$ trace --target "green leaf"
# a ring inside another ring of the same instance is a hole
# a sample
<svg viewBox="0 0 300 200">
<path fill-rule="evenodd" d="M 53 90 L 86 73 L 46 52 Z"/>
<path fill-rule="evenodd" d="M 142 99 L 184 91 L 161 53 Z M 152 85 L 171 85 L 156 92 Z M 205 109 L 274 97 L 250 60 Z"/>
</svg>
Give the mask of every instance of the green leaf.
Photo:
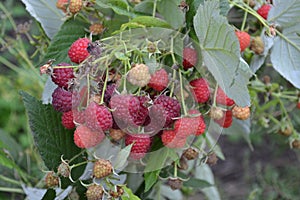
<svg viewBox="0 0 300 200">
<path fill-rule="evenodd" d="M 204 5 L 200 5 L 194 18 L 194 27 L 202 50 L 203 60 L 208 69 L 212 74 L 217 82 L 230 98 L 234 99 L 237 104 L 241 106 L 245 106 L 250 104 L 250 99 L 248 91 L 246 88 L 248 82 L 244 78 L 240 78 L 239 68 L 244 67 L 244 63 L 241 67 L 239 47 L 239 43 L 234 32 L 234 29 L 228 23 L 226 18 L 220 15 L 219 2 L 215 0 L 213 1 L 206 1 Z M 245 89 L 237 93 L 235 88 L 241 88 Z"/>
<path fill-rule="evenodd" d="M 140 200 L 140 198 L 138 196 L 134 195 L 131 189 L 125 186 L 121 188 L 125 189 L 124 190 L 125 192 L 126 193 L 122 195 L 121 198 L 123 200 Z"/>
<path fill-rule="evenodd" d="M 152 27 L 158 27 L 167 28 L 171 28 L 171 26 L 165 21 L 161 19 L 152 17 L 150 16 L 140 16 L 133 19 L 127 23 L 126 23 L 121 26 L 121 30 L 125 30 L 127 28 L 135 28 Z"/>
<path fill-rule="evenodd" d="M 68 57 L 68 51 L 72 43 L 78 39 L 79 38 L 84 37 L 86 33 L 84 29 L 89 26 L 86 22 L 85 22 L 78 16 L 74 19 L 70 19 L 63 24 L 60 30 L 54 37 L 48 49 L 44 59 L 46 61 L 50 59 L 55 59 L 57 63 L 66 62 L 70 62 L 69 58 Z"/>
<path fill-rule="evenodd" d="M 2 148 L 1 150 L 0 148 L 0 165 L 1 165 L 10 169 L 12 169 L 17 165 L 13 162 L 15 161 L 13 161 L 7 157 L 7 155 Z"/>
<path fill-rule="evenodd" d="M 157 9 L 160 14 L 164 17 L 165 21 L 167 21 L 173 28 L 177 29 L 183 26 L 184 20 L 184 12 L 181 11 L 178 6 L 179 4 L 180 3 L 176 0 L 170 0 L 166 1 L 158 1 L 157 4 Z"/>
<path fill-rule="evenodd" d="M 50 104 L 46 105 L 42 104 L 42 102 L 31 96 L 27 93 L 23 91 L 20 92 L 28 115 L 29 120 L 29 124 L 38 150 L 44 162 L 48 169 L 52 170 L 57 168 L 61 161 L 61 155 L 63 155 L 65 159 L 69 159 L 81 152 L 81 150 L 74 144 L 73 139 L 73 130 L 67 130 L 62 126 L 61 121 L 61 114 L 55 111 Z M 83 158 L 78 158 L 75 162 L 79 162 L 83 161 Z M 83 167 L 80 171 L 84 169 Z"/>
<path fill-rule="evenodd" d="M 4 131 L 0 129 L 0 148 L 5 148 L 12 156 L 15 159 L 19 158 L 20 155 L 19 154 L 22 150 L 21 146 L 19 145 L 11 135 Z"/>
<path fill-rule="evenodd" d="M 114 167 L 115 169 L 119 169 L 123 167 L 127 161 L 127 159 L 130 154 L 131 149 L 133 144 L 132 144 L 130 145 L 129 145 L 122 149 L 118 154 L 115 162 L 114 163 Z"/>
<path fill-rule="evenodd" d="M 190 187 L 202 189 L 208 187 L 209 187 L 213 185 L 211 184 L 205 180 L 203 180 L 195 178 L 191 178 L 187 181 L 183 182 L 183 185 L 187 187 Z"/>
<path fill-rule="evenodd" d="M 161 170 L 159 169 L 160 170 L 156 170 L 151 172 L 147 172 L 144 174 L 145 184 L 145 188 L 144 192 L 145 192 L 149 191 L 156 182 L 157 182 L 159 174 Z"/>
<path fill-rule="evenodd" d="M 56 8 L 56 4 L 57 0 L 49 0 L 45 1 L 37 0 L 22 0 L 22 1 L 26 6 L 27 11 L 38 21 L 40 22 L 45 32 L 50 39 L 54 38 L 53 37 L 58 31 L 63 23 L 63 12 Z"/>
<path fill-rule="evenodd" d="M 113 10 L 116 13 L 120 15 L 123 15 L 128 16 L 133 18 L 137 15 L 132 12 L 132 8 L 129 5 L 127 1 L 123 0 L 97 0 L 96 3 L 99 6 L 106 9 L 109 8 Z"/>
<path fill-rule="evenodd" d="M 219 2 L 220 6 L 220 14 L 224 16 L 228 16 L 227 15 L 230 9 L 230 6 L 228 0 L 220 0 L 220 4 Z"/>
<path fill-rule="evenodd" d="M 271 9 L 268 16 L 268 20 L 273 23 L 277 25 L 282 28 L 282 33 L 276 36 L 272 50 L 271 55 L 271 61 L 275 69 L 286 79 L 292 83 L 295 87 L 300 88 L 300 65 L 299 67 L 300 59 L 300 11 L 300 2 L 296 0 L 289 0 L 285 1 L 282 1 Z"/>
<path fill-rule="evenodd" d="M 54 189 L 48 189 L 44 196 L 43 196 L 42 200 L 46 200 L 55 199 L 56 195 L 56 193 Z"/>
<path fill-rule="evenodd" d="M 147 157 L 147 164 L 145 169 L 144 172 L 148 172 L 155 171 L 159 169 L 161 169 L 165 166 L 167 161 L 168 161 L 168 157 L 171 161 L 178 159 L 178 156 L 176 156 L 177 154 L 173 151 L 175 150 L 171 149 L 165 147 L 156 151 L 149 153 L 149 157 Z"/>
<path fill-rule="evenodd" d="M 134 10 L 137 12 L 151 15 L 153 10 L 154 5 L 154 1 L 152 0 L 145 0 L 141 2 L 134 7 Z"/>
</svg>

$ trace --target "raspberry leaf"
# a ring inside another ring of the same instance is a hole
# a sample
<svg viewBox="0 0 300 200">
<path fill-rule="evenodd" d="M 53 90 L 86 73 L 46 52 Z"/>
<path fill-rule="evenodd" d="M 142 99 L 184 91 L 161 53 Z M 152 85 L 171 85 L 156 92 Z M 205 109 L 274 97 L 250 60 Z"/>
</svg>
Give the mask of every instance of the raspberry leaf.
<svg viewBox="0 0 300 200">
<path fill-rule="evenodd" d="M 63 18 L 63 13 L 59 11 L 56 7 L 56 0 L 41 1 L 39 0 L 22 0 L 22 1 L 26 6 L 27 11 L 38 21 L 40 22 L 45 32 L 51 40 L 58 31 L 63 22 L 61 19 Z"/>
<path fill-rule="evenodd" d="M 102 8 L 106 9 L 110 8 L 111 9 L 116 13 L 120 15 L 123 15 L 134 18 L 135 16 L 136 18 L 136 13 L 135 15 L 132 11 L 133 9 L 131 8 L 126 0 L 97 0 L 96 3 L 96 4 Z"/>
<path fill-rule="evenodd" d="M 56 62 L 57 63 L 66 62 L 70 62 L 69 58 L 68 57 L 68 51 L 72 43 L 77 40 L 77 39 L 85 36 L 86 32 L 85 33 L 85 28 L 88 27 L 88 24 L 82 20 L 78 15 L 75 19 L 70 19 L 64 23 L 59 31 L 54 37 L 52 40 L 50 45 L 44 58 L 45 61 L 55 58 Z"/>
<path fill-rule="evenodd" d="M 158 179 L 159 174 L 161 170 L 159 169 L 160 170 L 150 171 L 152 172 L 147 172 L 144 174 L 145 182 L 145 187 L 144 192 L 148 192 L 153 186 L 157 181 Z"/>
<path fill-rule="evenodd" d="M 226 91 L 227 95 L 235 101 L 238 105 L 245 106 L 250 104 L 250 97 L 246 86 L 249 80 L 240 77 L 239 68 L 241 67 L 246 68 L 246 63 L 240 61 L 239 43 L 235 35 L 234 30 L 228 23 L 226 18 L 220 15 L 219 1 L 208 1 L 203 4 L 205 5 L 200 5 L 194 18 L 194 27 L 202 50 L 203 60 L 205 64 L 223 90 Z M 236 88 L 242 88 L 238 93 Z"/>
<path fill-rule="evenodd" d="M 140 200 L 140 198 L 138 196 L 134 195 L 134 194 L 131 189 L 125 186 L 123 188 L 125 192 L 124 196 L 123 194 L 121 198 L 123 200 Z"/>
<path fill-rule="evenodd" d="M 300 79 L 299 81 L 300 73 L 300 69 L 299 65 L 300 59 L 300 33 L 299 35 L 300 24 L 299 20 L 295 20 L 300 18 L 300 2 L 295 0 L 289 0 L 285 1 L 282 1 L 272 8 L 271 9 L 268 16 L 268 21 L 272 22 L 282 28 L 282 32 L 277 35 L 274 40 L 274 45 L 272 49 L 271 56 L 271 61 L 275 69 L 285 78 L 292 83 L 295 87 L 300 88 Z"/>
<path fill-rule="evenodd" d="M 157 9 L 158 11 L 171 26 L 176 29 L 182 27 L 184 22 L 184 14 L 178 7 L 178 1 L 176 0 L 169 0 L 167 1 L 158 1 L 157 4 Z"/>
<path fill-rule="evenodd" d="M 212 186 L 213 185 L 208 182 L 207 181 L 195 178 L 191 178 L 187 181 L 183 182 L 183 185 L 187 187 L 190 187 L 202 189 L 208 187 Z"/>
<path fill-rule="evenodd" d="M 61 162 L 61 155 L 63 155 L 65 159 L 69 159 L 76 155 L 80 153 L 81 150 L 77 147 L 75 145 L 73 141 L 73 132 L 64 128 L 61 123 L 61 114 L 55 111 L 50 104 L 46 105 L 42 104 L 42 102 L 25 92 L 21 91 L 20 93 L 22 97 L 28 116 L 29 120 L 29 124 L 38 150 L 46 166 L 51 170 L 56 169 Z M 84 165 L 78 172 L 78 175 L 74 170 L 74 175 L 78 177 L 84 169 Z M 78 158 L 75 162 L 80 162 L 84 159 Z"/>
</svg>

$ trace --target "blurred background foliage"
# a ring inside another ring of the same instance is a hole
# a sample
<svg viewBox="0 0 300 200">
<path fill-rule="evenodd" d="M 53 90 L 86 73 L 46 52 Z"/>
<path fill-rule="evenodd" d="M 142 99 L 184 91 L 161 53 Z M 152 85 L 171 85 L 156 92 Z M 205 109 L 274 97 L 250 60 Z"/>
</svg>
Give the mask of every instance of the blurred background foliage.
<svg viewBox="0 0 300 200">
<path fill-rule="evenodd" d="M 42 177 L 42 162 L 35 150 L 33 139 L 29 129 L 24 107 L 19 94 L 19 90 L 25 90 L 37 98 L 41 97 L 46 77 L 39 74 L 39 66 L 44 62 L 43 57 L 50 41 L 45 35 L 38 22 L 34 21 L 26 11 L 21 1 L 12 1 L 6 0 L 0 2 L 0 114 L 0 148 L 8 154 L 20 168 L 21 172 L 25 174 L 21 179 L 13 168 L 0 166 L 0 199 L 24 199 L 21 188 L 22 182 L 28 185 L 36 186 Z M 222 199 L 247 199 L 251 200 L 266 199 L 297 199 L 300 195 L 299 188 L 300 184 L 299 161 L 299 150 L 291 150 L 287 138 L 279 134 L 271 127 L 262 127 L 257 118 L 257 123 L 252 126 L 250 138 L 255 151 L 251 151 L 242 134 L 230 134 L 226 136 L 222 136 L 219 142 L 226 157 L 226 161 L 220 161 L 213 169 L 216 176 L 218 187 L 221 192 Z M 262 77 L 266 74 L 270 75 L 275 85 L 282 85 L 286 88 L 290 88 L 290 85 L 269 67 L 264 67 L 258 73 L 258 77 Z M 297 130 L 300 130 L 300 109 L 291 111 L 291 117 Z M 253 99 L 257 97 L 252 95 Z"/>
</svg>

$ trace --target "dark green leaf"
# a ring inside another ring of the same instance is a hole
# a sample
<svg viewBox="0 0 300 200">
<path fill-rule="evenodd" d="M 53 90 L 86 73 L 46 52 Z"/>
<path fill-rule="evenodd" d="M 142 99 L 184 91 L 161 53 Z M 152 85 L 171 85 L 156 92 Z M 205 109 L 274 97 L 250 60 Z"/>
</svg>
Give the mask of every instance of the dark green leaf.
<svg viewBox="0 0 300 200">
<path fill-rule="evenodd" d="M 184 13 L 179 9 L 177 0 L 170 0 L 166 1 L 158 1 L 157 5 L 157 9 L 158 11 L 171 26 L 176 29 L 182 27 L 184 22 Z"/>
<path fill-rule="evenodd" d="M 183 185 L 187 187 L 191 187 L 201 189 L 212 186 L 210 183 L 205 180 L 203 180 L 195 178 L 191 178 L 187 181 L 183 182 Z"/>
<path fill-rule="evenodd" d="M 145 188 L 144 192 L 145 192 L 149 191 L 156 182 L 157 182 L 158 176 L 161 170 L 159 169 L 160 170 L 156 170 L 151 172 L 147 172 L 144 174 L 145 184 Z"/>
<path fill-rule="evenodd" d="M 55 59 L 57 63 L 64 62 L 70 62 L 69 58 L 68 57 L 68 51 L 72 43 L 78 39 L 79 38 L 84 37 L 86 33 L 84 29 L 88 27 L 89 25 L 85 22 L 84 22 L 79 16 L 74 19 L 70 19 L 63 24 L 60 30 L 54 37 L 48 49 L 44 59 L 46 61 L 50 59 Z"/>
<path fill-rule="evenodd" d="M 137 15 L 132 12 L 132 8 L 129 5 L 127 1 L 123 0 L 97 0 L 96 3 L 99 6 L 106 9 L 109 8 L 113 10 L 116 13 L 120 15 L 123 15 L 135 18 L 136 16 Z"/>
<path fill-rule="evenodd" d="M 246 86 L 248 82 L 244 78 L 240 78 L 239 69 L 241 67 L 245 67 L 244 64 L 240 67 L 240 60 L 239 43 L 232 27 L 228 23 L 226 18 L 220 15 L 219 2 L 215 0 L 213 1 L 206 1 L 204 5 L 200 5 L 194 18 L 194 27 L 202 50 L 203 60 L 208 69 L 212 74 L 217 82 L 230 98 L 234 99 L 237 104 L 241 106 L 245 106 L 250 104 L 250 97 Z M 243 88 L 239 94 L 236 90 L 236 88 Z"/>
<path fill-rule="evenodd" d="M 69 159 L 81 152 L 81 150 L 74 144 L 73 139 L 73 130 L 67 130 L 62 126 L 61 121 L 61 114 L 55 111 L 50 104 L 46 105 L 42 104 L 42 102 L 31 96 L 27 92 L 20 92 L 28 115 L 29 120 L 29 124 L 38 150 L 44 162 L 48 169 L 53 170 L 57 168 L 61 161 L 61 155 L 63 155 L 65 159 Z M 75 161 L 78 162 L 83 161 L 83 158 L 79 158 Z M 80 171 L 84 169 L 81 167 Z M 80 174 L 80 172 L 77 173 Z"/>
<path fill-rule="evenodd" d="M 51 200 L 55 199 L 56 195 L 56 193 L 54 189 L 48 189 L 46 193 L 43 197 L 42 200 Z"/>
</svg>

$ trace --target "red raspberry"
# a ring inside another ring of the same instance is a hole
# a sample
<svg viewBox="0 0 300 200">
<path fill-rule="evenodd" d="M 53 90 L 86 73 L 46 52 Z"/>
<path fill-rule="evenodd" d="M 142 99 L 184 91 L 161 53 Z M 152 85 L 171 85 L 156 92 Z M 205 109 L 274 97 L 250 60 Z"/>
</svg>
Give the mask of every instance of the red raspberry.
<svg viewBox="0 0 300 200">
<path fill-rule="evenodd" d="M 73 111 L 73 121 L 78 124 L 82 124 L 85 123 L 85 114 L 84 110 L 80 111 L 76 109 L 71 111 Z"/>
<path fill-rule="evenodd" d="M 231 126 L 232 122 L 232 111 L 230 110 L 226 110 L 228 111 L 223 111 L 224 113 L 222 118 L 218 120 L 214 119 L 214 121 L 222 127 L 227 128 Z"/>
<path fill-rule="evenodd" d="M 82 0 L 70 0 L 69 3 L 69 11 L 73 14 L 74 14 L 78 13 L 81 9 L 83 5 L 83 4 Z"/>
<path fill-rule="evenodd" d="M 197 131 L 196 131 L 195 135 L 198 136 L 204 133 L 206 128 L 206 125 L 203 117 L 198 110 L 190 110 L 188 113 L 191 115 L 195 115 L 197 116 L 192 116 L 190 117 L 194 120 L 193 125 L 197 127 Z"/>
<path fill-rule="evenodd" d="M 185 137 L 181 137 L 177 136 L 175 131 L 173 130 L 164 130 L 161 136 L 161 139 L 163 143 L 163 145 L 169 148 L 183 148 L 186 142 L 186 138 Z"/>
<path fill-rule="evenodd" d="M 125 145 L 127 146 L 133 143 L 133 145 L 131 149 L 130 157 L 134 159 L 138 159 L 143 158 L 150 149 L 152 141 L 150 136 L 145 134 L 137 134 L 131 135 L 127 134 L 125 138 Z"/>
<path fill-rule="evenodd" d="M 122 129 L 126 128 L 129 126 L 138 126 L 142 125 L 145 121 L 145 120 L 148 115 L 148 110 L 144 103 L 148 100 L 146 97 L 138 97 L 131 95 L 114 95 L 111 99 L 110 104 L 110 108 L 114 110 L 113 113 L 114 120 L 115 120 L 118 126 Z"/>
<path fill-rule="evenodd" d="M 71 110 L 72 108 L 72 93 L 63 89 L 59 87 L 57 87 L 52 94 L 52 105 L 54 109 L 60 112 L 67 112 Z"/>
<path fill-rule="evenodd" d="M 74 73 L 73 68 L 54 68 L 53 73 L 51 76 L 53 82 L 60 87 L 61 87 L 67 90 L 71 81 L 74 77 Z M 70 64 L 66 63 L 61 63 L 56 66 L 71 66 Z"/>
<path fill-rule="evenodd" d="M 81 125 L 77 127 L 74 133 L 74 143 L 80 148 L 88 148 L 96 146 L 98 144 L 104 139 L 105 135 L 101 132 L 93 131 L 87 127 L 83 125 Z"/>
<path fill-rule="evenodd" d="M 112 96 L 115 91 L 116 87 L 116 84 L 114 83 L 112 84 L 108 84 L 105 91 L 104 98 L 104 102 L 108 104 L 109 104 L 109 102 Z"/>
<path fill-rule="evenodd" d="M 91 102 L 85 111 L 86 122 L 86 126 L 94 130 L 100 131 L 105 131 L 111 128 L 113 123 L 112 116 L 109 110 L 104 105 L 100 105 L 95 102 Z"/>
<path fill-rule="evenodd" d="M 164 127 L 167 127 L 172 124 L 173 120 L 173 118 L 179 117 L 181 109 L 180 104 L 177 100 L 165 95 L 159 95 L 154 101 L 154 108 L 160 110 L 161 110 L 164 115 L 165 123 Z"/>
<path fill-rule="evenodd" d="M 270 8 L 271 10 L 271 5 L 269 4 L 265 4 L 261 6 L 257 11 L 258 14 L 266 20 L 267 20 L 268 15 Z"/>
<path fill-rule="evenodd" d="M 165 69 L 161 69 L 155 72 L 155 73 L 151 75 L 151 78 L 148 84 L 148 86 L 159 92 L 165 89 L 168 85 L 169 81 L 168 76 L 168 74 Z"/>
<path fill-rule="evenodd" d="M 75 125 L 73 121 L 73 111 L 71 110 L 67 112 L 64 112 L 61 118 L 62 122 L 62 124 L 65 128 L 70 129 L 76 128 L 75 127 Z"/>
<path fill-rule="evenodd" d="M 84 60 L 89 56 L 89 52 L 87 50 L 88 45 L 90 42 L 91 41 L 87 38 L 79 38 L 72 44 L 68 52 L 68 55 L 71 61 L 78 64 L 82 62 Z"/>
<path fill-rule="evenodd" d="M 231 106 L 235 104 L 234 100 L 228 97 L 220 87 L 218 87 L 216 97 L 216 103 L 219 104 L 229 106 Z"/>
<path fill-rule="evenodd" d="M 240 47 L 240 51 L 243 52 L 250 44 L 251 37 L 250 36 L 247 32 L 241 31 L 236 31 L 235 33 L 239 41 Z"/>
<path fill-rule="evenodd" d="M 192 68 L 192 67 L 196 65 L 198 57 L 197 55 L 197 51 L 196 50 L 192 48 L 186 47 L 185 49 L 184 47 L 183 54 L 183 65 L 184 69 Z"/>
<path fill-rule="evenodd" d="M 174 124 L 174 128 L 176 135 L 177 136 L 183 138 L 187 137 L 191 135 L 196 134 L 198 128 L 197 124 L 198 126 L 197 120 L 192 119 L 194 118 L 186 117 L 182 117 L 184 118 L 177 119 Z"/>
<path fill-rule="evenodd" d="M 192 85 L 192 90 L 195 98 L 198 103 L 204 103 L 208 101 L 210 97 L 210 93 L 209 88 L 207 81 L 203 78 L 199 78 L 190 82 L 191 87 Z"/>
</svg>

